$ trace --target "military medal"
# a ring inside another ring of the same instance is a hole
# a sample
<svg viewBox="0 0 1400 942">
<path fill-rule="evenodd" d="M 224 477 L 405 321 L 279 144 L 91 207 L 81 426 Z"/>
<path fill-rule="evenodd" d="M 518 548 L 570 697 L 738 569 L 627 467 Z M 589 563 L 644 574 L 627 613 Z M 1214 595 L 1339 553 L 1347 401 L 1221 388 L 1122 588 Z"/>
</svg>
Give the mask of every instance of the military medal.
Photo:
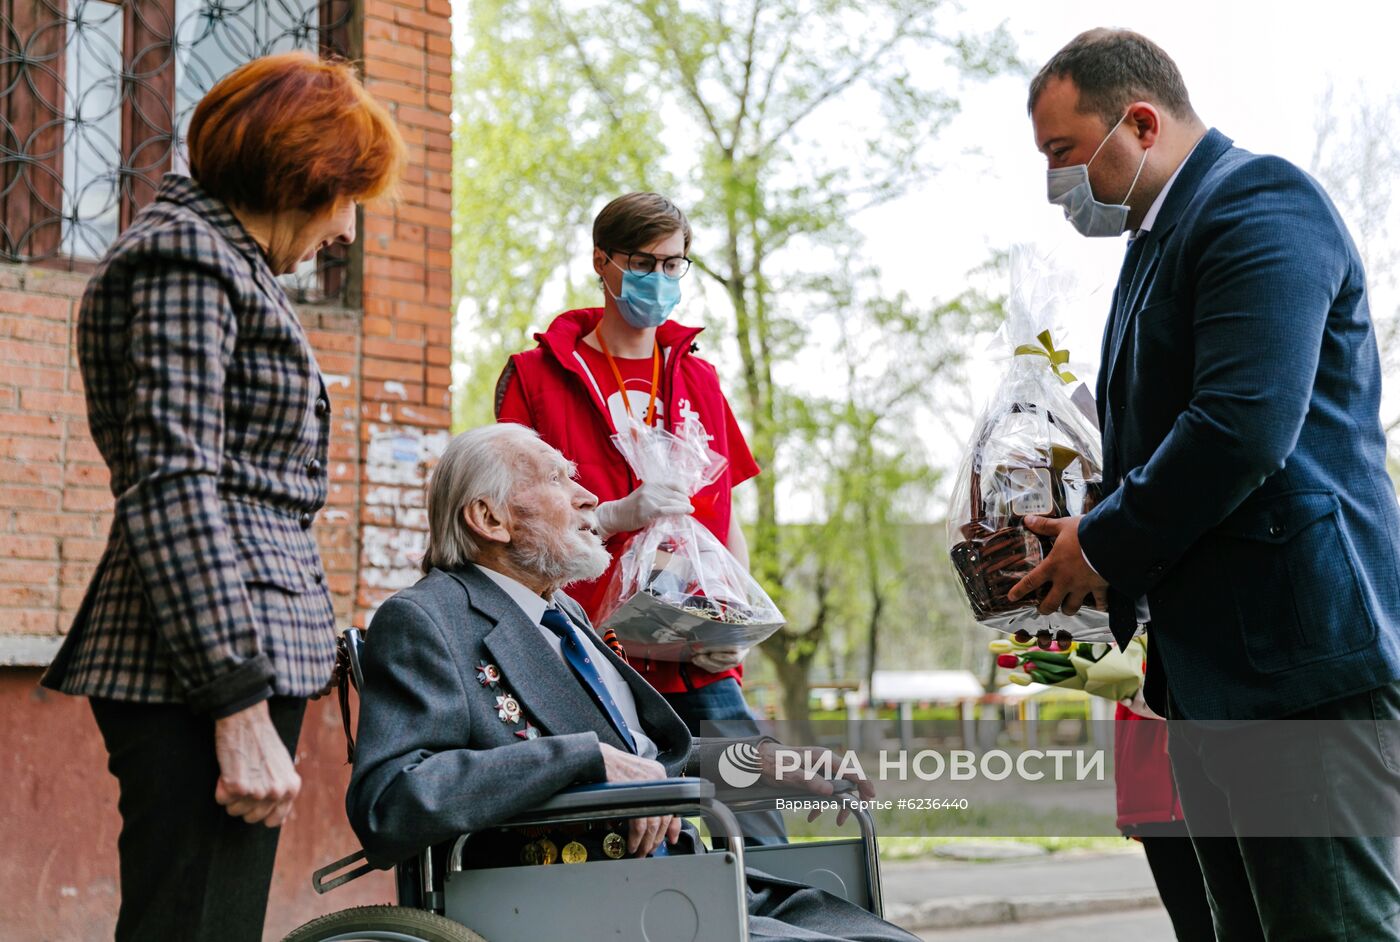
<svg viewBox="0 0 1400 942">
<path fill-rule="evenodd" d="M 559 851 L 555 844 L 547 838 L 543 838 L 536 842 L 539 851 L 541 865 L 550 865 L 556 863 L 559 858 Z"/>
<path fill-rule="evenodd" d="M 571 841 L 566 844 L 562 850 L 562 858 L 565 864 L 573 864 L 583 862 L 587 860 L 587 851 L 583 844 L 576 841 Z"/>
<path fill-rule="evenodd" d="M 533 740 L 537 738 L 541 735 L 538 729 L 531 724 L 528 720 L 525 720 L 525 729 L 516 731 L 515 735 L 520 738 L 527 740 Z"/>
<path fill-rule="evenodd" d="M 477 678 L 480 684 L 494 689 L 499 683 L 501 675 L 499 669 L 496 665 L 487 663 L 483 661 L 478 663 L 477 674 Z"/>
<path fill-rule="evenodd" d="M 625 842 L 622 836 L 616 832 L 610 832 L 603 837 L 602 846 L 604 852 L 606 856 L 612 859 L 619 859 L 623 857 L 625 853 Z"/>
<path fill-rule="evenodd" d="M 504 722 L 513 724 L 519 722 L 521 718 L 521 709 L 514 697 L 507 693 L 496 697 L 496 704 L 498 711 L 498 717 Z"/>
</svg>

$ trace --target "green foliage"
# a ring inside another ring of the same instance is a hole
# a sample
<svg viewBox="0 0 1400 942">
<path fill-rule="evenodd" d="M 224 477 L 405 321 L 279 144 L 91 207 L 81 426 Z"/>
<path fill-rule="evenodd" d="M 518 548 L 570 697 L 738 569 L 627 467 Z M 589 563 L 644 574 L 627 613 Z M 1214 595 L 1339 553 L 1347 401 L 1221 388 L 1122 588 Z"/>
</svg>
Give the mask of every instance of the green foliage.
<svg viewBox="0 0 1400 942">
<path fill-rule="evenodd" d="M 472 26 L 454 72 L 454 301 L 466 339 L 467 382 L 459 391 L 455 411 L 458 429 L 492 421 L 492 390 L 506 356 L 527 347 L 531 329 L 543 329 L 553 312 L 544 307 L 548 290 L 585 304 L 584 286 L 569 282 L 568 263 L 586 249 L 587 228 L 601 199 L 642 187 L 667 188 L 671 182 L 658 168 L 664 150 L 652 124 L 655 97 L 621 60 L 604 65 L 600 78 L 619 88 L 618 98 L 601 102 L 568 47 L 570 34 L 556 6 L 534 0 L 469 0 L 463 7 Z M 596 293 L 588 292 L 586 299 L 596 304 Z"/>
<path fill-rule="evenodd" d="M 492 387 L 507 354 L 528 346 L 528 327 L 542 327 L 556 311 L 555 297 L 599 298 L 587 278 L 570 281 L 588 247 L 587 224 L 604 199 L 636 189 L 663 189 L 685 206 L 697 233 L 690 253 L 710 288 L 706 306 L 738 349 L 738 363 L 722 361 L 714 338 L 706 350 L 734 380 L 727 386 L 764 473 L 752 484 L 755 514 L 747 525 L 754 573 L 789 615 L 789 626 L 764 647 L 790 717 L 805 713 L 806 677 L 830 646 L 862 672 L 879 657 L 874 645 L 910 573 L 906 524 L 927 517 L 925 503 L 937 479 L 910 430 L 959 355 L 955 337 L 996 313 L 996 304 L 972 292 L 942 304 L 881 295 L 877 273 L 861 262 L 852 215 L 898 197 L 937 171 L 930 144 L 956 112 L 958 84 L 1018 66 L 1006 29 L 971 37 L 949 28 L 950 3 L 931 0 L 469 0 L 470 43 L 458 68 L 455 257 L 467 372 L 456 410 L 460 425 L 489 421 Z M 814 508 L 807 525 L 780 527 L 778 479 Z M 782 378 L 785 365 L 796 362 L 822 364 L 834 382 L 819 392 Z M 942 568 L 942 548 L 917 563 Z"/>
</svg>

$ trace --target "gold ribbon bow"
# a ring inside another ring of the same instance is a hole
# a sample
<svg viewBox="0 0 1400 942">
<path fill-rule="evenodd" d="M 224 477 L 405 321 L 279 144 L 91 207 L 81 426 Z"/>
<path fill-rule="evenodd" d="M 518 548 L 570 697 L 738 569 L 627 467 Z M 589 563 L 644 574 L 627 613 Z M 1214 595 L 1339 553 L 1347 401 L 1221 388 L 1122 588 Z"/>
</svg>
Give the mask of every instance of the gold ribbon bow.
<svg viewBox="0 0 1400 942">
<path fill-rule="evenodd" d="M 1044 357 L 1049 361 L 1050 367 L 1056 376 L 1066 385 L 1076 381 L 1076 376 L 1067 370 L 1063 369 L 1063 365 L 1069 362 L 1069 351 L 1056 349 L 1052 341 L 1050 330 L 1046 330 L 1037 335 L 1040 346 L 1032 344 L 1024 344 L 1017 347 L 1014 351 L 1015 355 L 1031 355 Z"/>
</svg>

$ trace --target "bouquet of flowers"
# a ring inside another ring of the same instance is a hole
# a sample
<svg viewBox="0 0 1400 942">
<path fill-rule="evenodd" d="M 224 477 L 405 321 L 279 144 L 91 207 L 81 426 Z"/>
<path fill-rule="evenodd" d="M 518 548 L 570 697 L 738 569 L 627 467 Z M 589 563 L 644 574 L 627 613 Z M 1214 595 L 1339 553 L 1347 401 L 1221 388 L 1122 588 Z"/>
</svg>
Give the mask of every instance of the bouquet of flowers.
<svg viewBox="0 0 1400 942">
<path fill-rule="evenodd" d="M 1085 691 L 1091 695 L 1117 701 L 1133 696 L 1142 684 L 1144 649 L 1141 644 L 1132 644 L 1122 653 L 1111 643 L 1086 643 L 1073 641 L 1063 630 L 1056 639 L 1046 628 L 1033 637 L 1026 629 L 1020 629 L 1011 638 L 992 641 L 989 648 L 997 655 L 997 666 L 1010 671 L 1008 681 L 1020 685 L 1038 683 Z"/>
<path fill-rule="evenodd" d="M 613 629 L 630 653 L 657 660 L 686 661 L 710 648 L 749 647 L 766 639 L 784 625 L 784 616 L 746 569 L 706 527 L 687 515 L 661 517 L 633 536 L 624 550 L 605 597 L 600 625 Z M 638 479 L 680 481 L 693 496 L 718 478 L 727 461 L 708 447 L 703 427 L 697 422 L 684 422 L 675 433 L 634 421 L 612 438 Z"/>
</svg>

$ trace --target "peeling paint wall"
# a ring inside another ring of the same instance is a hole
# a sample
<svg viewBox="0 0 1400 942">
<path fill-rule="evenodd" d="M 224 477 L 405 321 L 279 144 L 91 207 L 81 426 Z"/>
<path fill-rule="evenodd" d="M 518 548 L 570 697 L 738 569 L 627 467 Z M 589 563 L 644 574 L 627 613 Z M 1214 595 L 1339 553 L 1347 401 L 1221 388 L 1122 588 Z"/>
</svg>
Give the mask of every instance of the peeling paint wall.
<svg viewBox="0 0 1400 942">
<path fill-rule="evenodd" d="M 428 473 L 449 441 L 447 430 L 430 430 L 414 426 L 385 426 L 374 424 L 366 427 L 368 442 L 365 453 L 361 525 L 360 604 L 364 607 L 366 620 L 388 595 L 417 581 L 421 575 L 420 564 L 426 543 L 427 517 L 425 506 L 425 486 Z"/>
<path fill-rule="evenodd" d="M 361 605 L 372 611 L 391 594 L 419 580 L 428 523 L 425 486 L 428 472 L 447 446 L 448 434 L 446 430 L 430 431 L 411 426 L 393 427 L 370 426 L 366 429 L 371 442 L 365 450 L 364 473 L 364 501 L 361 505 L 360 552 Z"/>
</svg>

